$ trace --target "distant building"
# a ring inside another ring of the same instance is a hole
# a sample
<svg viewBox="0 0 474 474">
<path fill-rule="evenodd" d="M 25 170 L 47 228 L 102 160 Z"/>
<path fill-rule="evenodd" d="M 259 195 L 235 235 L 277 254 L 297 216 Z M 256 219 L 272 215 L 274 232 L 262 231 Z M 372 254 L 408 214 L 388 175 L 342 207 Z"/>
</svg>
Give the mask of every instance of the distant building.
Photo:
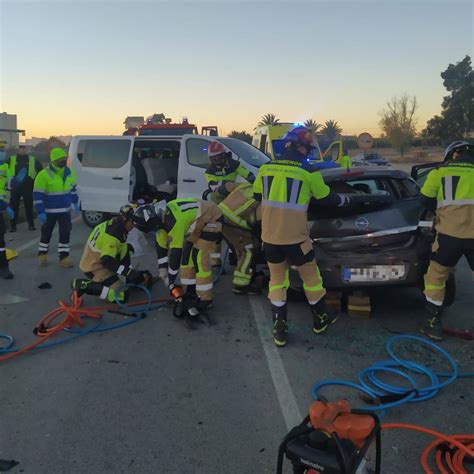
<svg viewBox="0 0 474 474">
<path fill-rule="evenodd" d="M 2 112 L 0 115 L 0 140 L 7 142 L 7 148 L 14 148 L 18 147 L 19 143 L 19 134 L 25 135 L 25 130 L 21 130 L 17 129 L 17 115 Z"/>
<path fill-rule="evenodd" d="M 124 123 L 125 127 L 125 129 L 133 128 L 137 128 L 142 125 L 144 124 L 145 118 L 144 116 L 128 116 L 123 123 Z"/>
</svg>

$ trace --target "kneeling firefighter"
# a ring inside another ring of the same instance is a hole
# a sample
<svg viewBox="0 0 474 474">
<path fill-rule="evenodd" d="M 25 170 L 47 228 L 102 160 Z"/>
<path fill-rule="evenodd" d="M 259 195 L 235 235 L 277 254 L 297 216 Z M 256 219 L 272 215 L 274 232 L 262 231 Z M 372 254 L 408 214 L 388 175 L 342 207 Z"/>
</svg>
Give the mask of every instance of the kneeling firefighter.
<svg viewBox="0 0 474 474">
<path fill-rule="evenodd" d="M 474 145 L 464 141 L 457 141 L 448 146 L 445 153 L 445 163 L 438 168 L 430 171 L 420 193 L 421 202 L 430 210 L 436 213 L 435 225 L 437 236 L 432 248 L 430 263 L 424 279 L 424 294 L 427 302 L 426 307 L 427 315 L 419 330 L 433 340 L 442 340 L 442 329 L 441 318 L 446 292 L 446 282 L 460 259 L 465 256 L 472 271 L 474 272 Z"/>
<path fill-rule="evenodd" d="M 210 200 L 218 204 L 229 195 L 229 185 L 231 189 L 239 176 L 252 184 L 255 180 L 255 175 L 237 161 L 232 158 L 232 153 L 220 142 L 216 140 L 209 143 L 208 156 L 211 165 L 206 169 L 205 176 L 209 188 L 203 193 L 203 199 L 206 199 L 208 194 L 211 193 Z M 221 245 L 218 243 L 212 257 L 213 266 L 220 266 L 221 262 Z"/>
<path fill-rule="evenodd" d="M 262 202 L 262 237 L 264 253 L 270 270 L 269 297 L 271 304 L 273 320 L 273 339 L 277 346 L 284 346 L 287 341 L 287 290 L 289 286 L 289 265 L 295 265 L 303 282 L 304 290 L 313 315 L 313 331 L 317 334 L 324 332 L 338 317 L 329 315 L 326 310 L 323 298 L 326 292 L 315 260 L 312 242 L 310 238 L 307 216 L 307 209 L 312 197 L 322 204 L 336 206 L 348 205 L 350 201 L 347 196 L 332 193 L 320 174 L 307 157 L 315 147 L 310 131 L 304 127 L 298 127 L 288 132 L 284 139 L 286 151 L 282 156 L 269 163 L 262 165 L 254 185 L 255 198 Z"/>
<path fill-rule="evenodd" d="M 126 242 L 128 234 L 133 229 L 133 217 L 135 206 L 131 205 L 124 205 L 120 210 L 120 214 L 116 217 L 100 224 L 94 228 L 86 244 L 80 263 L 80 268 L 85 274 L 88 279 L 74 279 L 72 283 L 72 289 L 77 291 L 79 297 L 84 294 L 98 296 L 102 299 L 112 302 L 118 301 L 123 302 L 127 299 L 124 291 L 117 292 L 123 285 L 123 278 L 125 283 L 142 284 L 148 287 L 151 283 L 152 277 L 150 271 L 137 271 L 131 267 L 131 256 L 134 249 Z"/>
<path fill-rule="evenodd" d="M 237 264 L 233 274 L 233 293 L 238 294 L 259 295 L 262 291 L 252 282 L 255 272 L 255 264 L 254 260 L 256 251 L 261 245 L 260 236 L 261 230 L 260 226 L 261 216 L 260 202 L 254 199 L 253 186 L 249 183 L 243 183 L 239 184 L 235 184 L 233 189 L 227 198 L 218 205 L 224 214 L 223 236 L 236 254 Z"/>
<path fill-rule="evenodd" d="M 170 290 L 176 287 L 175 282 L 180 272 L 181 283 L 186 286 L 186 295 L 196 294 L 199 300 L 198 305 L 199 309 L 211 308 L 213 301 L 213 278 L 211 260 L 211 254 L 215 247 L 216 242 L 221 238 L 222 222 L 222 212 L 214 203 L 188 198 L 175 200 L 168 202 L 164 201 L 154 204 L 143 205 L 136 209 L 133 218 L 133 223 L 137 229 L 145 233 L 156 231 L 156 247 L 160 277 Z"/>
</svg>

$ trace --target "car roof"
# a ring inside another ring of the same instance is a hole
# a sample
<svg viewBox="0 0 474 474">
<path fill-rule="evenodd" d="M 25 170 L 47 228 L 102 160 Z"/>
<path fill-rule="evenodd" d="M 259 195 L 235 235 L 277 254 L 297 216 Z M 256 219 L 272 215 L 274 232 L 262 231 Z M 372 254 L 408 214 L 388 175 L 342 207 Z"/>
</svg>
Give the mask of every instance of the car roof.
<svg viewBox="0 0 474 474">
<path fill-rule="evenodd" d="M 387 166 L 358 166 L 349 170 L 342 168 L 333 168 L 321 169 L 320 171 L 326 181 L 359 179 L 383 177 L 400 178 L 405 178 L 409 177 L 409 174 L 401 170 L 397 170 Z"/>
</svg>

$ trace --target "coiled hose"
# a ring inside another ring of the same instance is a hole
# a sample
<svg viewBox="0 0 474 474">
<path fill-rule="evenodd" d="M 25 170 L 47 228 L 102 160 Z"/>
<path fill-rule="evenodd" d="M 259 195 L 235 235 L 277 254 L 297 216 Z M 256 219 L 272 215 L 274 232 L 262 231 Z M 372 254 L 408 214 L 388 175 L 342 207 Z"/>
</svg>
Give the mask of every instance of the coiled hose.
<svg viewBox="0 0 474 474">
<path fill-rule="evenodd" d="M 455 382 L 459 378 L 473 377 L 474 373 L 466 373 L 460 374 L 458 365 L 454 359 L 448 352 L 429 340 L 421 337 L 410 335 L 396 335 L 389 339 L 386 346 L 390 359 L 375 363 L 359 372 L 357 382 L 340 379 L 327 380 L 314 384 L 312 388 L 312 395 L 315 400 L 320 399 L 319 390 L 326 386 L 341 386 L 355 389 L 364 394 L 364 398 L 373 405 L 368 407 L 364 405 L 364 410 L 379 411 L 384 414 L 385 410 L 409 403 L 421 402 L 435 397 L 440 390 Z M 434 454 L 436 465 L 441 474 L 468 474 L 464 466 L 465 462 L 474 462 L 474 435 L 462 434 L 449 436 L 421 426 L 402 423 L 386 423 L 381 425 L 383 430 L 394 429 L 403 429 L 415 431 L 433 436 L 435 440 L 426 447 L 421 456 L 421 463 L 425 474 L 433 474 L 429 464 L 429 457 Z M 426 366 L 409 360 L 402 359 L 395 353 L 394 344 L 400 341 L 412 341 L 426 346 L 442 356 L 448 363 L 451 369 L 449 372 L 435 372 Z M 400 376 L 406 382 L 408 386 L 399 386 L 385 382 L 380 379 L 380 373 Z M 413 376 L 405 371 L 427 377 L 430 381 L 428 385 L 420 386 Z M 442 382 L 440 378 L 447 379 Z"/>
<path fill-rule="evenodd" d="M 0 339 L 8 341 L 4 347 L 0 346 L 0 362 L 11 359 L 32 350 L 44 349 L 64 344 L 91 333 L 100 333 L 125 327 L 140 321 L 142 316 L 151 311 L 164 307 L 168 298 L 164 297 L 154 300 L 149 289 L 142 285 L 128 283 L 123 285 L 116 293 L 116 299 L 115 304 L 86 308 L 82 307 L 82 299 L 74 292 L 71 306 L 60 299 L 59 306 L 42 317 L 33 332 L 40 338 L 21 349 L 15 347 L 15 339 L 9 334 L 0 334 Z M 118 301 L 118 293 L 133 287 L 145 293 L 145 300 L 132 303 L 125 303 Z M 128 320 L 110 325 L 104 324 L 103 313 L 108 312 L 126 312 L 125 316 L 132 316 Z M 214 284 L 218 281 L 224 270 L 230 249 L 227 248 L 220 267 L 214 278 Z M 62 331 L 73 334 L 72 335 L 46 344 L 47 340 Z M 83 318 L 93 319 L 97 321 L 95 325 L 85 328 L 86 323 Z M 65 315 L 59 323 L 53 324 L 61 315 Z"/>
</svg>

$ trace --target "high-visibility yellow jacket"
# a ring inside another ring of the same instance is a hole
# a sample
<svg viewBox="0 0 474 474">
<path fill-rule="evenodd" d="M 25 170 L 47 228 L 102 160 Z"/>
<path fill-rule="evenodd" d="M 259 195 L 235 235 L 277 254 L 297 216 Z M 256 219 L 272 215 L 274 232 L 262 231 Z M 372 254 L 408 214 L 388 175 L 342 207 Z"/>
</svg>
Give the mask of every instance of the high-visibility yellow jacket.
<svg viewBox="0 0 474 474">
<path fill-rule="evenodd" d="M 34 156 L 28 154 L 28 172 L 27 176 L 33 180 L 34 180 L 38 173 L 42 169 L 41 165 L 36 160 Z M 9 173 L 12 177 L 16 175 L 16 170 L 18 159 L 17 155 L 10 156 L 9 167 Z"/>
<path fill-rule="evenodd" d="M 421 190 L 421 194 L 427 198 L 436 199 L 437 203 L 437 219 L 436 228 L 437 232 L 459 238 L 474 239 L 474 158 L 465 155 L 458 160 L 448 162 L 439 168 L 430 172 Z"/>
<path fill-rule="evenodd" d="M 68 167 L 61 169 L 52 165 L 40 171 L 36 177 L 34 184 L 33 197 L 35 206 L 38 213 L 55 214 L 70 212 L 72 204 L 78 203 L 78 197 L 76 189 L 76 180 L 74 171 Z"/>
<path fill-rule="evenodd" d="M 296 152 L 289 151 L 280 158 L 261 166 L 254 185 L 254 193 L 262 198 L 262 242 L 278 245 L 287 245 L 301 243 L 309 239 L 309 231 L 307 219 L 307 209 L 311 198 L 324 199 L 330 195 L 330 189 L 325 183 L 320 173 L 308 162 L 304 156 Z"/>
<path fill-rule="evenodd" d="M 242 183 L 237 185 L 225 200 L 221 202 L 218 206 L 222 211 L 224 215 L 225 222 L 231 225 L 247 230 L 251 230 L 251 225 L 255 223 L 259 218 L 260 214 L 257 210 L 260 204 L 254 197 L 253 186 L 249 183 Z"/>
</svg>

